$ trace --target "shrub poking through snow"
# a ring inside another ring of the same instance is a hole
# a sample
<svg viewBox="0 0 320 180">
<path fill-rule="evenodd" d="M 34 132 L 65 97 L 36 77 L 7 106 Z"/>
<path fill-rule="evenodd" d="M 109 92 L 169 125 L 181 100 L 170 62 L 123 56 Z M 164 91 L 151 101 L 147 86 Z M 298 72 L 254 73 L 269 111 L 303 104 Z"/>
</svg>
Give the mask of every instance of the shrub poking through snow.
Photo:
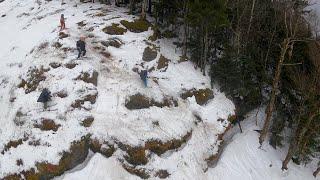
<svg viewBox="0 0 320 180">
<path fill-rule="evenodd" d="M 123 164 L 122 167 L 131 174 L 136 175 L 143 179 L 147 179 L 151 177 L 150 176 L 146 170 L 147 169 L 135 167 L 129 165 Z"/>
<path fill-rule="evenodd" d="M 71 106 L 71 107 L 76 108 L 81 108 L 83 104 L 87 101 L 88 101 L 92 104 L 93 104 L 97 101 L 96 100 L 98 94 L 97 92 L 93 94 L 89 94 L 80 99 L 76 100 L 75 101 Z"/>
<path fill-rule="evenodd" d="M 49 64 L 50 66 L 51 67 L 55 69 L 61 66 L 61 63 L 53 62 Z"/>
<path fill-rule="evenodd" d="M 201 105 L 205 105 L 209 100 L 214 98 L 213 91 L 211 89 L 207 88 L 208 89 L 202 89 L 196 90 L 194 89 L 188 90 L 181 94 L 181 98 L 183 99 L 187 99 L 189 97 L 195 96 L 195 97 L 197 104 Z"/>
<path fill-rule="evenodd" d="M 17 140 L 12 140 L 7 143 L 4 147 L 4 148 L 1 152 L 1 154 L 5 154 L 4 153 L 12 148 L 17 148 L 18 146 L 24 144 L 22 143 L 28 139 L 28 137 L 25 137 Z"/>
<path fill-rule="evenodd" d="M 69 69 L 71 69 L 75 68 L 78 64 L 71 62 L 68 63 L 67 62 L 64 66 Z"/>
<path fill-rule="evenodd" d="M 98 74 L 98 72 L 96 71 L 94 71 L 90 73 L 88 72 L 83 72 L 75 79 L 77 80 L 81 80 L 87 83 L 90 83 L 96 86 L 97 86 Z"/>
<path fill-rule="evenodd" d="M 90 127 L 94 120 L 94 117 L 90 116 L 88 117 L 86 117 L 81 123 L 82 126 L 86 127 Z"/>
<path fill-rule="evenodd" d="M 177 107 L 178 105 L 177 101 L 172 98 L 164 98 L 162 102 L 158 102 L 153 99 L 147 97 L 139 93 L 129 97 L 126 101 L 125 105 L 128 109 L 132 110 L 137 109 L 143 109 L 148 108 L 152 106 L 156 106 L 161 108 L 164 107 L 169 107 L 173 106 Z"/>
<path fill-rule="evenodd" d="M 116 150 L 114 146 L 109 144 L 108 142 L 101 142 L 97 139 L 90 139 L 89 141 L 89 145 L 91 150 L 96 153 L 97 152 L 98 152 L 107 157 L 111 157 L 115 151 Z"/>
<path fill-rule="evenodd" d="M 46 78 L 47 77 L 43 74 L 48 71 L 50 70 L 48 69 L 44 69 L 41 65 L 40 69 L 39 69 L 35 67 L 29 68 L 27 75 L 25 79 L 22 79 L 21 83 L 17 86 L 20 88 L 25 88 L 25 93 L 27 94 L 31 92 L 36 90 L 40 82 L 45 80 Z"/>
<path fill-rule="evenodd" d="M 146 47 L 143 53 L 143 61 L 149 62 L 155 59 L 156 59 L 157 55 L 157 50 L 149 47 Z"/>
<path fill-rule="evenodd" d="M 130 31 L 135 33 L 139 33 L 143 32 L 148 31 L 148 30 L 151 25 L 148 21 L 144 20 L 137 19 L 137 20 L 132 21 L 134 22 L 129 22 L 125 20 L 121 20 L 120 23 L 124 26 Z"/>
<path fill-rule="evenodd" d="M 128 31 L 124 28 L 118 26 L 120 25 L 118 24 L 113 23 L 111 26 L 108 26 L 102 29 L 102 31 L 106 33 L 106 34 L 115 35 L 122 35 Z"/>
<path fill-rule="evenodd" d="M 160 178 L 163 179 L 168 178 L 170 175 L 167 170 L 160 170 L 156 172 L 155 176 Z"/>
<path fill-rule="evenodd" d="M 164 69 L 164 71 L 166 71 L 168 67 L 170 60 L 166 58 L 162 55 L 161 55 L 159 59 L 157 69 Z"/>
<path fill-rule="evenodd" d="M 57 124 L 53 121 L 55 120 L 47 119 L 42 119 L 40 124 L 34 124 L 34 127 L 37 128 L 41 129 L 43 131 L 49 131 L 51 130 L 56 132 L 61 125 L 59 124 Z"/>
<path fill-rule="evenodd" d="M 82 27 L 86 26 L 86 23 L 84 21 L 81 21 L 76 24 L 80 27 Z"/>
<path fill-rule="evenodd" d="M 69 34 L 63 33 L 65 32 L 60 32 L 59 34 L 59 38 L 62 39 L 69 37 Z"/>
</svg>

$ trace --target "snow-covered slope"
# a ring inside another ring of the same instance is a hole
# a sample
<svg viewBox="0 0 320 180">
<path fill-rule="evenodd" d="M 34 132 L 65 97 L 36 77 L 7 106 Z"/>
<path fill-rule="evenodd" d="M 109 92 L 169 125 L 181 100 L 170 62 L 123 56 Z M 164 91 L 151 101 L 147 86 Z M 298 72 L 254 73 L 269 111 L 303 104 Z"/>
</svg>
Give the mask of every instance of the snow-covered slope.
<svg viewBox="0 0 320 180">
<path fill-rule="evenodd" d="M 221 140 L 221 136 L 229 125 L 228 118 L 234 114 L 234 105 L 224 94 L 210 86 L 210 79 L 194 68 L 192 62 L 179 62 L 180 51 L 168 39 L 154 42 L 147 40 L 153 33 L 150 27 L 148 31 L 137 33 L 128 31 L 121 35 L 109 35 L 102 31 L 104 27 L 117 23 L 122 29 L 121 20 L 133 21 L 136 17 L 127 15 L 127 10 L 99 4 L 82 4 L 77 1 L 69 1 L 61 6 L 61 1 L 27 0 L 6 0 L 0 4 L 0 33 L 1 37 L 0 54 L 0 151 L 0 178 L 51 178 L 73 168 L 84 160 L 90 150 L 101 153 L 110 158 L 104 161 L 101 155 L 95 154 L 82 174 L 75 179 L 86 178 L 85 174 L 98 163 L 110 169 L 116 168 L 121 174 L 112 173 L 107 176 L 102 172 L 95 173 L 97 180 L 102 177 L 120 179 L 126 177 L 135 179 L 141 176 L 153 178 L 168 176 L 173 179 L 202 179 L 208 167 L 208 161 L 217 154 Z M 87 58 L 76 60 L 75 44 L 81 35 L 87 37 Z M 48 109 L 43 109 L 41 104 L 36 102 L 42 88 L 48 88 L 53 96 Z M 144 87 L 135 69 L 145 69 L 150 68 L 148 87 Z M 157 53 L 155 59 L 147 62 L 141 59 L 147 46 Z M 104 47 L 101 42 L 117 37 L 122 43 L 121 47 Z M 67 29 L 61 34 L 58 27 L 59 18 L 62 12 L 65 16 Z M 131 96 L 140 94 L 133 104 L 133 108 L 126 108 Z M 193 93 L 201 99 L 206 98 L 206 92 L 213 92 L 204 104 L 198 102 Z M 148 102 L 153 106 L 135 109 L 135 106 Z M 166 59 L 165 67 L 160 67 L 160 59 Z"/>
</svg>

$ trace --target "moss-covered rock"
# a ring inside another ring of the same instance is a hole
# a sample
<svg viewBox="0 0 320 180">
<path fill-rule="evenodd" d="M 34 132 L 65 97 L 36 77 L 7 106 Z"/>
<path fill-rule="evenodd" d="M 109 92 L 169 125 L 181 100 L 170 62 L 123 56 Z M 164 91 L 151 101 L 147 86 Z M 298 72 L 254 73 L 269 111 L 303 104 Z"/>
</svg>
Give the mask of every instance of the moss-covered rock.
<svg viewBox="0 0 320 180">
<path fill-rule="evenodd" d="M 145 143 L 145 148 L 158 155 L 159 156 L 168 151 L 169 150 L 173 150 L 178 148 L 182 146 L 182 144 L 186 143 L 191 137 L 192 133 L 190 132 L 187 133 L 187 134 L 180 139 L 173 139 L 169 141 L 165 142 L 162 142 L 158 140 L 150 140 Z"/>
<path fill-rule="evenodd" d="M 148 21 L 143 20 L 139 19 L 135 20 L 133 22 L 129 22 L 125 20 L 120 21 L 120 23 L 124 26 L 130 31 L 135 33 L 139 33 L 143 32 L 148 31 L 148 30 L 151 25 Z"/>
<path fill-rule="evenodd" d="M 143 61 L 149 62 L 155 59 L 156 59 L 158 53 L 156 49 L 148 47 L 146 47 L 143 53 Z"/>
<path fill-rule="evenodd" d="M 167 107 L 178 106 L 178 105 L 177 101 L 172 98 L 164 98 L 162 102 L 154 101 L 156 100 L 147 97 L 139 93 L 131 96 L 127 99 L 125 104 L 126 108 L 131 109 L 129 110 L 141 109 L 150 108 L 148 107 L 154 106 L 162 108 L 163 107 Z"/>
<path fill-rule="evenodd" d="M 116 150 L 114 146 L 109 144 L 109 143 L 104 141 L 102 142 L 101 142 L 97 139 L 90 139 L 89 146 L 90 144 L 90 148 L 93 152 L 97 153 L 96 152 L 100 153 L 105 156 L 107 157 L 111 157 L 115 151 Z"/>
<path fill-rule="evenodd" d="M 118 38 L 110 38 L 106 41 L 101 41 L 101 43 L 102 45 L 107 47 L 112 46 L 118 48 L 120 48 L 122 46 L 123 42 Z"/>
<path fill-rule="evenodd" d="M 196 90 L 194 89 L 188 90 L 181 94 L 181 98 L 186 99 L 189 97 L 195 96 L 195 97 L 197 104 L 202 105 L 206 104 L 209 100 L 214 98 L 213 91 L 211 89 L 207 88 L 208 89 L 202 89 Z"/>
<path fill-rule="evenodd" d="M 118 24 L 113 23 L 111 26 L 108 26 L 102 29 L 102 31 L 108 34 L 113 35 L 122 35 L 128 31 L 124 28 L 118 26 L 120 25 Z"/>
</svg>

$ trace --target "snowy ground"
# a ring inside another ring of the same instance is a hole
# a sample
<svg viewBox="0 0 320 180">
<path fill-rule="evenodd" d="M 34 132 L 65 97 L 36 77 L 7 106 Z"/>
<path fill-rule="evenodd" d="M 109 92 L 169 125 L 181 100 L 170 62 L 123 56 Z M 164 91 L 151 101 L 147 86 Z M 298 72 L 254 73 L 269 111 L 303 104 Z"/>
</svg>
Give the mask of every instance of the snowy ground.
<svg viewBox="0 0 320 180">
<path fill-rule="evenodd" d="M 255 130 L 260 128 L 256 124 L 256 119 L 259 125 L 261 124 L 264 117 L 263 109 L 260 109 L 258 115 L 256 110 L 249 114 L 247 118 L 242 125 L 244 132 L 240 135 L 236 126 L 227 134 L 234 137 L 228 141 L 219 161 L 215 167 L 208 169 L 207 173 L 192 178 L 183 176 L 178 179 L 203 179 L 232 180 L 236 179 L 257 180 L 311 180 L 320 179 L 319 177 L 315 178 L 312 175 L 312 168 L 310 167 L 299 166 L 293 163 L 289 163 L 289 168 L 286 172 L 281 171 L 282 162 L 281 160 L 285 157 L 286 149 L 274 149 L 268 145 L 264 145 L 263 149 L 259 149 L 258 134 Z M 84 168 L 75 172 L 69 173 L 63 177 L 65 180 L 88 179 L 136 179 L 122 169 L 120 165 L 114 162 L 114 159 L 110 158 L 108 159 L 103 157 L 99 154 L 95 154 Z M 99 171 L 99 169 L 108 169 L 112 167 L 114 171 Z"/>
<path fill-rule="evenodd" d="M 208 166 L 205 160 L 211 156 L 217 153 L 220 142 L 218 135 L 223 133 L 228 126 L 227 118 L 234 114 L 234 104 L 221 93 L 213 87 L 214 98 L 204 105 L 198 105 L 194 97 L 184 100 L 179 97 L 186 90 L 211 88 L 209 77 L 202 76 L 200 72 L 194 69 L 192 63 L 188 62 L 179 63 L 179 54 L 170 41 L 147 42 L 148 37 L 152 35 L 152 30 L 140 33 L 127 32 L 123 35 L 108 35 L 101 31 L 105 26 L 117 23 L 124 19 L 131 21 L 135 17 L 127 15 L 126 9 L 116 9 L 112 7 L 89 3 L 81 4 L 76 1 L 71 1 L 62 6 L 60 1 L 6 0 L 0 4 L 0 31 L 2 43 L 0 47 L 0 95 L 0 151 L 0 178 L 16 173 L 29 170 L 36 167 L 37 163 L 49 163 L 51 168 L 58 164 L 64 152 L 68 152 L 72 142 L 79 141 L 83 137 L 90 134 L 92 138 L 113 145 L 116 149 L 115 153 L 105 162 L 101 154 L 95 154 L 83 171 L 97 166 L 106 166 L 113 170 L 112 179 L 122 179 L 126 177 L 135 179 L 139 176 L 131 175 L 122 167 L 125 162 L 126 152 L 119 148 L 119 143 L 131 147 L 142 147 L 149 141 L 169 142 L 173 140 L 178 140 L 191 133 L 190 137 L 177 149 L 166 152 L 162 155 L 157 155 L 147 150 L 148 163 L 137 167 L 145 169 L 152 178 L 157 170 L 164 170 L 169 173 L 171 179 L 202 179 L 204 173 Z M 139 93 L 160 102 L 165 98 L 171 98 L 177 101 L 178 106 L 164 107 L 154 107 L 138 110 L 129 110 L 124 106 L 128 97 Z M 147 68 L 157 67 L 159 59 L 161 55 L 171 60 L 166 71 L 156 68 L 150 74 L 149 88 L 144 88 L 138 74 L 132 71 L 133 68 Z M 75 43 L 81 35 L 87 36 L 88 57 L 83 60 L 75 60 L 76 54 L 74 50 Z M 43 110 L 42 105 L 36 102 L 41 90 L 46 87 L 52 92 L 53 97 L 48 110 Z M 143 51 L 147 46 L 156 47 L 158 52 L 155 60 L 143 63 L 142 58 Z M 111 37 L 118 37 L 124 44 L 119 48 L 109 47 L 104 50 L 100 42 Z M 58 23 L 61 12 L 65 15 L 67 28 L 64 32 L 70 36 L 59 40 L 59 32 Z M 94 72 L 98 72 L 98 80 L 97 84 L 81 80 L 85 73 L 92 78 Z M 41 125 L 47 120 L 57 126 L 56 129 L 41 129 Z M 88 117 L 93 117 L 94 121 L 90 127 L 84 127 L 81 122 Z M 99 179 L 104 176 L 104 170 L 97 168 L 94 176 Z M 23 79 L 35 83 L 35 89 L 30 85 L 20 85 Z M 84 172 L 75 179 L 85 179 L 88 172 Z M 104 57 L 99 51 L 109 52 L 112 57 Z M 60 48 L 53 47 L 58 42 L 62 44 Z M 83 20 L 84 26 L 76 25 Z M 38 70 L 32 76 L 32 70 Z"/>
</svg>

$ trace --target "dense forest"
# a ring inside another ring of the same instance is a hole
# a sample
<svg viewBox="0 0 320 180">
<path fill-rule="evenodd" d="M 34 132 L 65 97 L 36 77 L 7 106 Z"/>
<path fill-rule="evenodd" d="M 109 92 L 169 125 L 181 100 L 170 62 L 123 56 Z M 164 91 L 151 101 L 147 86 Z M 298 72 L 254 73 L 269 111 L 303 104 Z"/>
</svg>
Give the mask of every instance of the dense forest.
<svg viewBox="0 0 320 180">
<path fill-rule="evenodd" d="M 213 83 L 217 83 L 223 92 L 236 103 L 237 111 L 237 117 L 235 121 L 239 122 L 245 114 L 254 109 L 266 106 L 266 118 L 260 133 L 259 143 L 262 145 L 267 139 L 275 149 L 289 143 L 289 148 L 286 156 L 283 161 L 282 169 L 285 170 L 291 160 L 297 164 L 310 162 L 318 159 L 320 167 L 320 58 L 320 43 L 314 28 L 315 22 L 306 19 L 312 15 L 309 11 L 305 10 L 308 5 L 308 1 L 302 0 L 200 0 L 116 0 L 114 5 L 127 7 L 129 13 L 141 16 L 139 21 L 146 21 L 147 13 L 153 20 L 154 35 L 150 38 L 154 40 L 161 38 L 175 38 L 177 47 L 182 49 L 181 60 L 189 60 L 206 75 L 210 76 Z M 100 0 L 100 2 L 110 4 L 111 0 Z M 319 173 L 320 169 L 314 171 L 314 177 Z"/>
</svg>

